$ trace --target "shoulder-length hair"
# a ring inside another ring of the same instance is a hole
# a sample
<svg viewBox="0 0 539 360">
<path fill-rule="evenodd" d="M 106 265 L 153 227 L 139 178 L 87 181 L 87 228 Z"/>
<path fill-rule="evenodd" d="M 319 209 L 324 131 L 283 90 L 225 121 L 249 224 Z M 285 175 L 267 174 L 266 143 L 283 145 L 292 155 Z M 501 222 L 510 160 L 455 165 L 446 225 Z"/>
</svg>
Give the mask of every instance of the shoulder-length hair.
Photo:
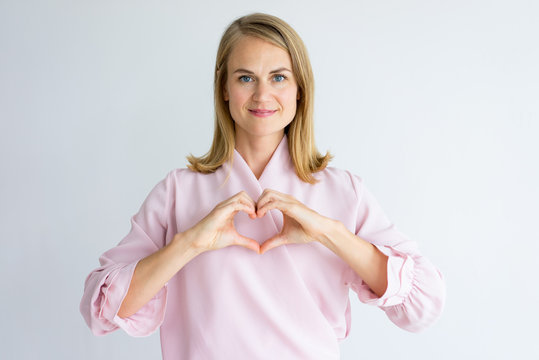
<svg viewBox="0 0 539 360">
<path fill-rule="evenodd" d="M 223 91 L 227 78 L 227 62 L 233 48 L 243 36 L 253 36 L 269 42 L 281 48 L 289 53 L 292 61 L 292 71 L 298 85 L 299 98 L 296 113 L 292 122 L 284 128 L 287 136 L 289 152 L 298 177 L 303 181 L 313 184 L 318 182 L 312 174 L 325 168 L 333 156 L 327 151 L 325 156 L 320 154 L 315 146 L 313 113 L 314 109 L 314 77 L 306 48 L 302 40 L 292 27 L 278 17 L 260 13 L 255 13 L 238 18 L 232 22 L 223 34 L 218 49 L 215 68 L 214 87 L 215 123 L 213 141 L 210 149 L 204 156 L 196 157 L 192 155 L 186 156 L 189 163 L 187 167 L 192 170 L 203 173 L 211 173 L 215 171 L 225 162 L 233 159 L 235 143 L 235 130 L 234 123 L 229 110 L 228 103 L 224 100 Z"/>
</svg>

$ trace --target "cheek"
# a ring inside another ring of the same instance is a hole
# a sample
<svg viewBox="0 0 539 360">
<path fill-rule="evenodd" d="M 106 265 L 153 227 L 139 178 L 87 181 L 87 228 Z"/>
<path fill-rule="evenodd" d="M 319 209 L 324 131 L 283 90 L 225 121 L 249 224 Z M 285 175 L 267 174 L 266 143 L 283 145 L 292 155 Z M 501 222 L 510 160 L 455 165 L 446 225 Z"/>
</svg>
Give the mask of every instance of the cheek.
<svg viewBox="0 0 539 360">
<path fill-rule="evenodd" d="M 231 105 L 236 105 L 236 104 L 240 105 L 244 103 L 249 97 L 249 93 L 245 89 L 237 87 L 230 87 L 229 90 L 229 100 Z"/>
<path fill-rule="evenodd" d="M 287 89 L 282 95 L 283 102 L 287 104 L 288 106 L 289 107 L 293 107 L 294 109 L 297 104 L 297 90 L 293 89 Z"/>
</svg>

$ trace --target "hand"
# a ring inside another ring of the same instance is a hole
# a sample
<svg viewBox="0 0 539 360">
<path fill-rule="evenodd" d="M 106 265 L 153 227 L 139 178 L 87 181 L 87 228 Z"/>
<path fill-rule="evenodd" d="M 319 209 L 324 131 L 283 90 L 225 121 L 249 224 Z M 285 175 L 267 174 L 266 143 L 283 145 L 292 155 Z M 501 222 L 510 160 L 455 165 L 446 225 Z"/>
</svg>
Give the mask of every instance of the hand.
<svg viewBox="0 0 539 360">
<path fill-rule="evenodd" d="M 314 241 L 323 242 L 325 231 L 328 228 L 330 219 L 319 214 L 315 211 L 309 208 L 290 195 L 284 194 L 274 190 L 269 189 L 265 189 L 257 201 L 257 209 L 256 213 L 259 218 L 264 216 L 268 210 L 277 209 L 281 211 L 283 215 L 283 227 L 281 233 L 274 236 L 263 243 L 260 247 L 260 254 L 280 245 L 296 243 L 308 243 Z"/>
<path fill-rule="evenodd" d="M 248 214 L 252 219 L 256 219 L 255 203 L 244 190 L 223 201 L 215 206 L 215 207 L 208 215 L 187 231 L 189 239 L 192 239 L 194 247 L 202 251 L 216 250 L 233 245 L 239 245 L 260 253 L 259 252 L 260 247 L 257 241 L 239 234 L 235 228 L 233 220 L 235 215 L 238 211 L 242 211 Z"/>
</svg>

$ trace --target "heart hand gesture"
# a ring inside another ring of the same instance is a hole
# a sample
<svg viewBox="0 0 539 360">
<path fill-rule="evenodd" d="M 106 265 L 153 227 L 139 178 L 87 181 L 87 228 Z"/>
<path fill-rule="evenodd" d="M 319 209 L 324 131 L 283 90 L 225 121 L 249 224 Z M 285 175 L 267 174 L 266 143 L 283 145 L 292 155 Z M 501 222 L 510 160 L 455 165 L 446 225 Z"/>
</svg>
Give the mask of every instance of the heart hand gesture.
<svg viewBox="0 0 539 360">
<path fill-rule="evenodd" d="M 292 196 L 270 189 L 266 189 L 259 198 L 256 204 L 246 192 L 242 191 L 218 204 L 209 214 L 193 227 L 188 230 L 196 248 L 202 251 L 216 250 L 233 245 L 240 245 L 261 254 L 275 247 L 286 244 L 308 243 L 314 241 L 322 242 L 330 220 L 304 205 Z M 239 234 L 235 228 L 233 220 L 235 215 L 238 211 L 245 211 L 252 219 L 264 217 L 270 209 L 279 209 L 283 215 L 283 227 L 281 232 L 259 245 L 257 241 Z"/>
</svg>

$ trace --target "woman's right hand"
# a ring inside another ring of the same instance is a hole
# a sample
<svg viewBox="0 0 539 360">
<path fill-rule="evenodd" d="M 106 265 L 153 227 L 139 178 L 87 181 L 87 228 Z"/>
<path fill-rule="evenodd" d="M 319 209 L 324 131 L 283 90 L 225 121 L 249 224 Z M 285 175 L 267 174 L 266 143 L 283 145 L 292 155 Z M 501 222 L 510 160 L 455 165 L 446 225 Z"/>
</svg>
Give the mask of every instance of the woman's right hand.
<svg viewBox="0 0 539 360">
<path fill-rule="evenodd" d="M 216 205 L 214 209 L 194 226 L 180 235 L 186 237 L 196 249 L 201 252 L 220 249 L 232 245 L 239 245 L 259 253 L 260 247 L 257 241 L 239 234 L 234 226 L 234 216 L 238 211 L 242 211 L 246 213 L 253 219 L 257 218 L 256 211 L 256 204 L 245 191 L 242 191 Z"/>
<path fill-rule="evenodd" d="M 240 235 L 234 227 L 233 218 L 238 211 L 244 211 L 252 218 L 256 218 L 255 202 L 249 197 L 245 191 L 241 191 L 230 198 L 218 204 L 208 215 L 187 231 L 176 234 L 172 242 L 154 253 L 139 261 L 136 267 L 127 293 L 121 305 L 118 315 L 123 318 L 128 317 L 135 313 L 155 295 L 182 267 L 199 254 L 206 251 L 219 249 L 232 245 L 240 245 L 259 253 L 260 245 L 254 240 Z"/>
</svg>

